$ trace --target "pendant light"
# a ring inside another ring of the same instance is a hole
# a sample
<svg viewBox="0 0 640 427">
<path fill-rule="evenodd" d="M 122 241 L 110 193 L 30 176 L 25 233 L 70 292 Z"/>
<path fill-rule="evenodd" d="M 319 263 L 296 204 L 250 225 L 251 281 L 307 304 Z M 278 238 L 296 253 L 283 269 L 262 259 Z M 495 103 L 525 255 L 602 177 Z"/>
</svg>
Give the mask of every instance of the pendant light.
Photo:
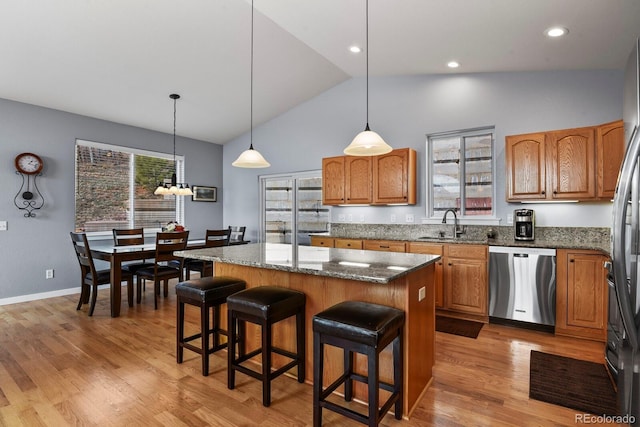
<svg viewBox="0 0 640 427">
<path fill-rule="evenodd" d="M 369 19 L 368 4 L 368 0 L 366 0 L 366 83 L 366 125 L 364 131 L 358 133 L 349 146 L 344 149 L 344 153 L 348 155 L 359 156 L 372 156 L 389 153 L 393 148 L 385 142 L 379 134 L 370 130 L 368 121 L 369 117 L 369 51 L 368 42 L 369 36 L 368 23 Z"/>
<path fill-rule="evenodd" d="M 231 164 L 236 167 L 247 168 L 263 168 L 271 166 L 258 151 L 253 148 L 252 140 L 253 132 L 253 68 L 254 56 L 253 52 L 254 48 L 254 11 L 253 0 L 252 0 L 251 7 L 251 62 L 250 85 L 250 145 L 249 149 L 245 151 Z"/>
<path fill-rule="evenodd" d="M 174 104 L 173 127 L 173 152 L 174 172 L 172 175 L 170 184 L 166 184 L 160 183 L 154 192 L 155 195 L 167 195 L 188 196 L 192 196 L 193 194 L 187 183 L 177 183 L 177 173 L 176 150 L 176 102 L 181 96 L 177 94 L 172 94 L 168 97 L 173 100 Z"/>
</svg>

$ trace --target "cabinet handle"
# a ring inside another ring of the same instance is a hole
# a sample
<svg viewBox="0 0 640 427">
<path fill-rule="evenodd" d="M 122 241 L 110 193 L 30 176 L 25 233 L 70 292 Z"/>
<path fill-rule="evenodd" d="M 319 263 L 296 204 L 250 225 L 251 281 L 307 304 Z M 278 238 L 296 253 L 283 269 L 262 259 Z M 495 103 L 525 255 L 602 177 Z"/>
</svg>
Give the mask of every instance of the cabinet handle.
<svg viewBox="0 0 640 427">
<path fill-rule="evenodd" d="M 555 189 L 553 192 L 554 195 L 558 193 L 557 192 Z"/>
<path fill-rule="evenodd" d="M 573 263 L 574 261 L 574 259 L 570 259 L 569 262 Z"/>
<path fill-rule="evenodd" d="M 452 266 L 453 264 L 452 263 L 448 263 L 448 266 Z"/>
<path fill-rule="evenodd" d="M 545 191 L 542 191 L 541 194 L 544 195 L 545 195 Z"/>
<path fill-rule="evenodd" d="M 385 248 L 386 249 L 390 247 L 388 246 L 381 245 L 378 247 L 383 248 Z"/>
</svg>

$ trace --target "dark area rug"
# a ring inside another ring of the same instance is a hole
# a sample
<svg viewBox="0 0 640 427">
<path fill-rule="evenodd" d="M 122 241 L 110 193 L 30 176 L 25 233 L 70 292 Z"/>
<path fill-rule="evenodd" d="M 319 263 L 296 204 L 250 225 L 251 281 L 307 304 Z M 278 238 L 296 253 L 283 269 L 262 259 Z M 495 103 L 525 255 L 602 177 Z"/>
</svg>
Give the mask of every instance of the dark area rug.
<svg viewBox="0 0 640 427">
<path fill-rule="evenodd" d="M 559 356 L 532 350 L 530 360 L 530 386 L 529 397 L 538 400 L 593 414 L 598 415 L 617 415 L 616 393 L 604 364 L 597 363 Z"/>
<path fill-rule="evenodd" d="M 441 316 L 436 316 L 436 331 L 457 335 L 476 339 L 484 323 Z"/>
</svg>

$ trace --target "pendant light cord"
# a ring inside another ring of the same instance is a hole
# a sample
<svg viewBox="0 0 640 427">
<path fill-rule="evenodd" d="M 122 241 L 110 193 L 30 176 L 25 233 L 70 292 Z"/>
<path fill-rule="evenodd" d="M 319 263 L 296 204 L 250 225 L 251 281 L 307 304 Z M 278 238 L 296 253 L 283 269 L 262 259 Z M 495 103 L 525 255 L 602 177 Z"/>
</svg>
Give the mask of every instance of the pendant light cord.
<svg viewBox="0 0 640 427">
<path fill-rule="evenodd" d="M 250 63 L 250 149 L 253 149 L 252 143 L 253 135 L 253 79 L 254 57 L 254 1 L 252 0 L 251 5 L 251 35 L 250 52 L 251 56 Z"/>
<path fill-rule="evenodd" d="M 366 0 L 366 128 L 368 131 L 369 127 L 368 121 L 369 115 L 369 50 L 368 46 L 369 42 L 369 15 L 368 0 Z"/>
<path fill-rule="evenodd" d="M 177 173 L 176 152 L 176 105 L 177 97 L 173 96 L 174 105 L 173 120 L 173 153 L 174 169 Z"/>
</svg>

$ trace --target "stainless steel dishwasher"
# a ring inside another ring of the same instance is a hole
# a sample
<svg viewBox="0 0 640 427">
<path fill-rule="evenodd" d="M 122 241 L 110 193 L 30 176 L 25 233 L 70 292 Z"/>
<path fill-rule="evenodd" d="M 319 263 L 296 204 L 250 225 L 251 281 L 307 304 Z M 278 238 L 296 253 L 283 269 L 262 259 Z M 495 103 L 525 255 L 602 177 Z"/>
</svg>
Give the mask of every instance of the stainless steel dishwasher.
<svg viewBox="0 0 640 427">
<path fill-rule="evenodd" d="M 556 267 L 556 249 L 550 249 L 523 247 L 511 247 L 489 246 L 489 295 L 490 301 L 489 312 L 490 320 L 498 323 L 502 320 L 521 322 L 526 324 L 553 327 L 555 323 Z"/>
</svg>

